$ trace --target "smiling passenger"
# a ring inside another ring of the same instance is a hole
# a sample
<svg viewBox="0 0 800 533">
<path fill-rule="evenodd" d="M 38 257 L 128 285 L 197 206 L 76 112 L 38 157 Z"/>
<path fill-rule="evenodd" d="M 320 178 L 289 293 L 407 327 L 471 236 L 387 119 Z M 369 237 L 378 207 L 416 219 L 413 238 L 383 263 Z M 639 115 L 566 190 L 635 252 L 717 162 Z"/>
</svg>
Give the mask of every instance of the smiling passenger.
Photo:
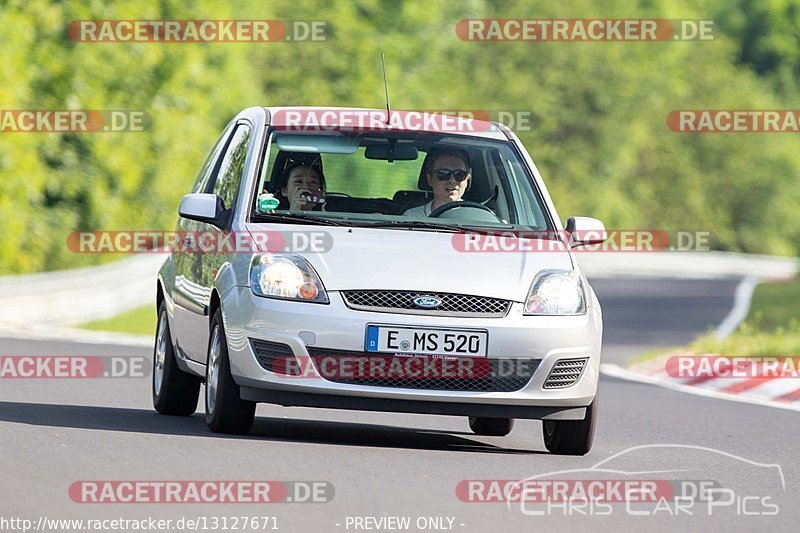
<svg viewBox="0 0 800 533">
<path fill-rule="evenodd" d="M 281 177 L 278 187 L 278 198 L 281 202 L 280 209 L 288 209 L 292 211 L 324 210 L 325 196 L 325 181 L 319 164 L 290 161 Z"/>
</svg>

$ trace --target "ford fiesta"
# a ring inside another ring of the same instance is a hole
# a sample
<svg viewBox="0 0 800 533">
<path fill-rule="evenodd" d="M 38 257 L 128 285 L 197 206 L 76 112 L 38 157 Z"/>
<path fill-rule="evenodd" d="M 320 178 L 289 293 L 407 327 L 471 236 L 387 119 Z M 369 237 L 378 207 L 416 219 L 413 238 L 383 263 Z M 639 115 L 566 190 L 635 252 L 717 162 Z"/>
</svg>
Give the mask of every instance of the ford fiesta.
<svg viewBox="0 0 800 533">
<path fill-rule="evenodd" d="M 542 420 L 544 444 L 552 453 L 582 455 L 591 449 L 596 417 L 602 330 L 601 308 L 571 251 L 574 247 L 602 242 L 606 233 L 601 221 L 575 216 L 563 226 L 533 161 L 514 133 L 500 124 L 441 115 L 361 109 L 246 108 L 227 125 L 180 205 L 175 244 L 157 276 L 158 322 L 155 341 L 152 398 L 158 413 L 189 416 L 196 410 L 201 383 L 205 383 L 206 423 L 216 433 L 246 433 L 252 428 L 257 402 L 294 406 L 465 416 L 476 435 L 508 435 L 516 418 Z"/>
</svg>

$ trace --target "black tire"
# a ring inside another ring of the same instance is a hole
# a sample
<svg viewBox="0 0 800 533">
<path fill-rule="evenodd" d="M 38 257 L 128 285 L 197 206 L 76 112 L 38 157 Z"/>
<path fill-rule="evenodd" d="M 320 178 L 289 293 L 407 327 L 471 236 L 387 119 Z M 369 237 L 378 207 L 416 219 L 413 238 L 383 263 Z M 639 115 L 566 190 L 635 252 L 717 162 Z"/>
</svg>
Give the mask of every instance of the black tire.
<svg viewBox="0 0 800 533">
<path fill-rule="evenodd" d="M 596 422 L 598 406 L 598 394 L 587 409 L 584 420 L 543 420 L 542 424 L 545 447 L 553 454 L 568 455 L 585 455 L 591 450 L 592 446 Z"/>
<path fill-rule="evenodd" d="M 469 424 L 470 428 L 476 435 L 489 436 L 505 436 L 509 434 L 513 428 L 515 419 L 509 418 L 475 417 L 469 417 Z"/>
<path fill-rule="evenodd" d="M 236 434 L 245 434 L 250 431 L 254 423 L 256 403 L 241 399 L 239 386 L 234 381 L 231 374 L 227 343 L 223 324 L 221 312 L 218 308 L 211 323 L 206 371 L 206 422 L 210 430 L 217 433 Z M 217 353 L 213 352 L 215 343 L 218 343 L 216 347 Z M 217 357 L 217 361 L 212 361 L 212 356 Z"/>
<path fill-rule="evenodd" d="M 153 405 L 158 413 L 167 415 L 190 416 L 196 411 L 198 401 L 200 385 L 200 379 L 182 371 L 177 364 L 164 302 L 158 306 L 158 318 L 153 355 L 152 381 L 151 379 Z"/>
</svg>

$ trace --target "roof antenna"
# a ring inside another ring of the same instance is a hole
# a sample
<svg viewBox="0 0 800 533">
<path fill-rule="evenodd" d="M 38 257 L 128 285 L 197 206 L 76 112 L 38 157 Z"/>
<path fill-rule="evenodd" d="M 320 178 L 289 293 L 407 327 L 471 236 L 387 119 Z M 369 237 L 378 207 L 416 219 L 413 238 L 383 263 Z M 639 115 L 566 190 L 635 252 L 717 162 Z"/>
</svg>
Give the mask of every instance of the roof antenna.
<svg viewBox="0 0 800 533">
<path fill-rule="evenodd" d="M 384 53 L 381 53 L 381 57 L 383 70 L 383 75 L 385 92 L 386 102 L 386 110 L 387 112 L 385 125 L 390 125 L 390 112 L 391 114 L 389 101 L 388 86 L 386 72 L 385 64 Z"/>
</svg>

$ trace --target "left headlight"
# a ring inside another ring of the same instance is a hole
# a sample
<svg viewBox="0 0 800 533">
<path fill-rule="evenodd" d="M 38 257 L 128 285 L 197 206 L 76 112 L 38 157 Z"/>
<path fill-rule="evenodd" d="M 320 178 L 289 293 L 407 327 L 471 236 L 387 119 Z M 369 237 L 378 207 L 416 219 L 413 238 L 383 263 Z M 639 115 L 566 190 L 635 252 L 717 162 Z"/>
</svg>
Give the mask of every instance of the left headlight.
<svg viewBox="0 0 800 533">
<path fill-rule="evenodd" d="M 575 271 L 555 270 L 546 270 L 539 273 L 534 279 L 525 302 L 523 314 L 528 315 L 569 315 L 584 314 L 586 310 L 585 295 L 581 279 Z"/>
<path fill-rule="evenodd" d="M 325 289 L 317 274 L 311 266 L 302 256 L 294 254 L 272 254 L 256 254 L 251 262 L 250 273 L 251 291 L 258 296 L 294 300 L 317 303 L 329 303 Z"/>
</svg>

